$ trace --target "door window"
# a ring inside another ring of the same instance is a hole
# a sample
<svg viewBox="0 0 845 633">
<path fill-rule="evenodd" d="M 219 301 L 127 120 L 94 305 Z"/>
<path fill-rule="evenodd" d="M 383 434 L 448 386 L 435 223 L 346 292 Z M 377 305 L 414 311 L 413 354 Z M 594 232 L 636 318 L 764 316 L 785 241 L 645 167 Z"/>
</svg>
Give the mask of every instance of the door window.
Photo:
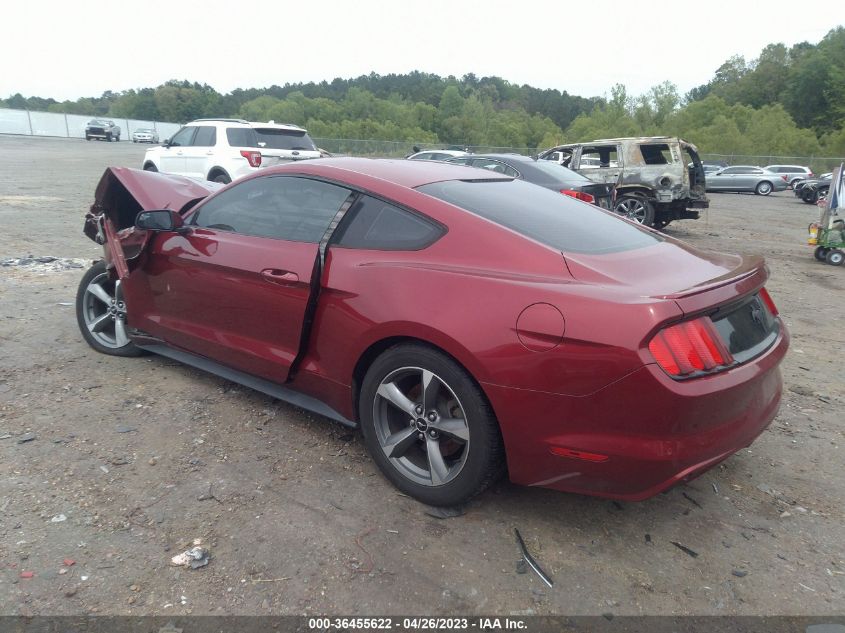
<svg viewBox="0 0 845 633">
<path fill-rule="evenodd" d="M 210 229 L 231 231 L 242 234 L 293 241 L 319 243 L 341 206 L 351 193 L 348 189 L 325 182 L 298 177 L 280 176 L 268 176 L 248 180 L 220 193 L 198 208 L 191 221 L 193 225 Z"/>
<path fill-rule="evenodd" d="M 170 143 L 171 146 L 189 146 L 197 129 L 196 125 L 188 127 L 184 127 L 180 130 L 171 138 Z"/>
<path fill-rule="evenodd" d="M 580 169 L 587 169 L 617 167 L 618 165 L 617 147 L 614 145 L 607 145 L 603 146 L 585 146 L 581 151 Z"/>
</svg>

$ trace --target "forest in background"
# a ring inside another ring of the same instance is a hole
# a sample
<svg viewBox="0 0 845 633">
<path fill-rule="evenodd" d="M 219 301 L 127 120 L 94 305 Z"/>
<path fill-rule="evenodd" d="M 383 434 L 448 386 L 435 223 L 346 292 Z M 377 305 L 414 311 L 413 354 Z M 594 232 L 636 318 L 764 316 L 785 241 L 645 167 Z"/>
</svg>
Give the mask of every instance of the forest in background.
<svg viewBox="0 0 845 633">
<path fill-rule="evenodd" d="M 0 107 L 149 120 L 183 122 L 205 117 L 235 117 L 258 121 L 274 121 L 302 125 L 316 138 L 389 140 L 428 145 L 492 146 L 530 149 L 616 136 L 678 135 L 696 144 L 703 154 L 845 157 L 845 27 L 836 27 L 815 45 L 804 41 L 789 48 L 781 44 L 769 44 L 756 59 L 747 61 L 739 55 L 730 58 L 716 70 L 712 79 L 682 96 L 671 82 L 661 83 L 640 96 L 629 95 L 624 84 L 615 84 L 606 96 L 584 98 L 565 91 L 519 86 L 499 77 L 444 77 L 416 71 L 407 74 L 367 75 L 359 78 L 234 90 L 223 95 L 207 84 L 173 80 L 155 88 L 142 88 L 59 102 L 51 98 L 15 96 L 0 100 Z"/>
</svg>

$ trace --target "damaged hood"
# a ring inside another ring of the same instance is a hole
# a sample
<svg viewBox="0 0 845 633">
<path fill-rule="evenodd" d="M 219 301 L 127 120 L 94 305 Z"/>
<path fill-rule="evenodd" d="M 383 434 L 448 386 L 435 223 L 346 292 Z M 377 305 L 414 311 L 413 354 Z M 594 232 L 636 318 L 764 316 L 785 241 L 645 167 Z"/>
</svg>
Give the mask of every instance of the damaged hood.
<svg viewBox="0 0 845 633">
<path fill-rule="evenodd" d="M 223 187 L 220 183 L 193 179 L 181 176 L 121 167 L 110 167 L 105 170 L 95 191 L 95 206 L 108 213 L 119 213 L 121 204 L 125 204 L 126 193 L 140 206 L 141 210 L 172 209 L 180 212 Z"/>
</svg>

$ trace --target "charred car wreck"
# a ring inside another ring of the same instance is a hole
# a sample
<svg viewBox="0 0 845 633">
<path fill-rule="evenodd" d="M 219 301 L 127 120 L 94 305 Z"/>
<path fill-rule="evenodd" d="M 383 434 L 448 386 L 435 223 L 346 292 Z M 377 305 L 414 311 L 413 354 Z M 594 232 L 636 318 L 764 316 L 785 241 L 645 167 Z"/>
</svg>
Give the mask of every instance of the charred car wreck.
<svg viewBox="0 0 845 633">
<path fill-rule="evenodd" d="M 586 143 L 566 144 L 549 149 L 539 154 L 538 158 L 554 161 L 595 181 L 616 185 L 615 212 L 647 226 L 662 228 L 674 220 L 699 217 L 699 210 L 708 208 L 709 201 L 705 193 L 705 172 L 695 146 L 679 138 L 667 137 L 642 137 L 597 140 Z"/>
</svg>

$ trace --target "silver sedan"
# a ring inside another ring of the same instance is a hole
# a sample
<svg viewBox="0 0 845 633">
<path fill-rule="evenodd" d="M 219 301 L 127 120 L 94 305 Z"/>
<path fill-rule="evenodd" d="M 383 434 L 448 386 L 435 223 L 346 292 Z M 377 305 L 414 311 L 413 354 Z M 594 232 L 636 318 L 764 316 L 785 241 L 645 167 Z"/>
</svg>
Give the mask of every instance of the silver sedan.
<svg viewBox="0 0 845 633">
<path fill-rule="evenodd" d="M 706 175 L 706 191 L 745 192 L 752 192 L 758 195 L 767 195 L 774 191 L 782 191 L 788 188 L 789 184 L 784 175 L 772 172 L 756 166 L 731 166 Z"/>
</svg>

